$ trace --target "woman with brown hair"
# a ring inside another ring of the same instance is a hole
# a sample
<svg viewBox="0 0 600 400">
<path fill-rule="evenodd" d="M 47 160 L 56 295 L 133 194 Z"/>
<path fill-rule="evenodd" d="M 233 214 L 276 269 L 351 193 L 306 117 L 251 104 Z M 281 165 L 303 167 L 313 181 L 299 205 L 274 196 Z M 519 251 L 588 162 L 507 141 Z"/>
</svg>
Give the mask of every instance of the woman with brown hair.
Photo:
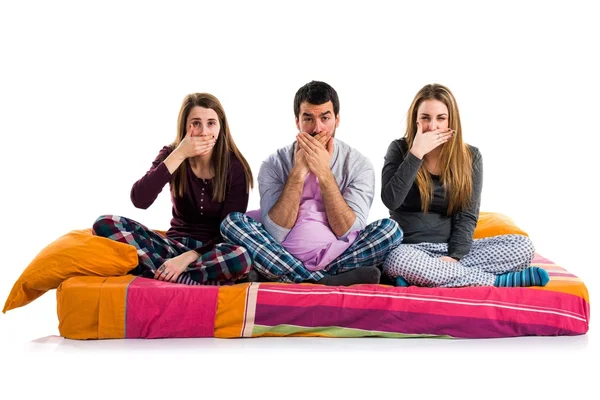
<svg viewBox="0 0 600 400">
<path fill-rule="evenodd" d="M 425 85 L 416 95 L 408 111 L 405 137 L 392 142 L 387 151 L 382 172 L 382 201 L 390 211 L 391 218 L 398 222 L 404 234 L 403 242 L 386 257 L 383 272 L 399 286 L 413 285 L 431 287 L 493 286 L 543 286 L 550 280 L 546 271 L 530 265 L 534 255 L 534 246 L 526 235 L 505 235 L 473 240 L 473 234 L 479 215 L 483 170 L 482 156 L 478 149 L 463 142 L 459 110 L 453 94 L 442 84 Z"/>
<path fill-rule="evenodd" d="M 253 186 L 253 177 L 249 165 L 233 141 L 223 107 L 217 98 L 207 93 L 197 93 L 186 96 L 179 112 L 177 135 L 173 143 L 162 148 L 147 173 L 132 185 L 131 200 L 136 208 L 146 209 L 153 203 L 166 184 L 170 185 L 172 212 L 171 226 L 166 235 L 162 235 L 126 217 L 104 215 L 98 218 L 93 226 L 93 234 L 135 246 L 138 250 L 139 265 L 131 273 L 165 281 L 189 284 L 218 284 L 231 283 L 247 274 L 251 267 L 251 260 L 245 248 L 224 243 L 220 234 L 220 224 L 230 212 L 246 212 L 249 198 L 249 191 Z"/>
</svg>

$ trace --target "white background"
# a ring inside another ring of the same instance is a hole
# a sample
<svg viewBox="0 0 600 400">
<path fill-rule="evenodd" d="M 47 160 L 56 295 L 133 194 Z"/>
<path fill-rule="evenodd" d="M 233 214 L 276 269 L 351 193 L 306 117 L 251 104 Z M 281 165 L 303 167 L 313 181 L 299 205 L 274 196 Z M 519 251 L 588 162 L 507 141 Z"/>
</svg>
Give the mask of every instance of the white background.
<svg viewBox="0 0 600 400">
<path fill-rule="evenodd" d="M 0 295 L 5 299 L 21 272 L 42 248 L 70 230 L 88 228 L 101 213 L 126 215 L 154 228 L 168 229 L 171 212 L 167 189 L 149 210 L 135 210 L 128 197 L 132 183 L 144 174 L 162 146 L 174 140 L 178 109 L 186 93 L 205 91 L 216 95 L 224 105 L 234 138 L 256 175 L 261 161 L 275 149 L 294 140 L 293 96 L 298 88 L 312 79 L 327 81 L 337 90 L 341 101 L 341 123 L 336 135 L 372 159 L 378 182 L 369 221 L 388 216 L 380 198 L 380 173 L 387 144 L 404 133 L 406 112 L 416 92 L 426 83 L 443 83 L 453 91 L 460 107 L 465 141 L 480 148 L 484 161 L 484 185 L 481 210 L 505 213 L 530 234 L 539 252 L 585 280 L 594 304 L 598 283 L 598 201 L 596 197 L 599 123 L 598 11 L 593 1 L 543 2 L 336 2 L 299 0 L 295 2 L 227 2 L 207 1 L 155 3 L 3 1 L 0 6 L 0 166 L 2 187 Z M 28 305 L 0 316 L 0 393 L 16 389 L 20 395 L 97 396 L 129 393 L 170 399 L 183 393 L 213 396 L 371 398 L 377 395 L 460 398 L 498 397 L 503 390 L 513 398 L 592 398 L 599 393 L 597 378 L 599 346 L 593 315 L 587 336 L 490 340 L 256 340 L 68 341 L 58 337 L 54 290 Z M 250 208 L 258 207 L 257 188 L 251 193 Z"/>
</svg>

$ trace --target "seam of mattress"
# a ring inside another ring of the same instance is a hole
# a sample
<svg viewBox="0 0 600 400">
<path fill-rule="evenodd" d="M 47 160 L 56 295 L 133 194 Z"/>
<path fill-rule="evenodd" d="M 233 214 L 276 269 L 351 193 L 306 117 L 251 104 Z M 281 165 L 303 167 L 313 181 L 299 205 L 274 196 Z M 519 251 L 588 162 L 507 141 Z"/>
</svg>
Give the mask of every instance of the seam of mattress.
<svg viewBox="0 0 600 400">
<path fill-rule="evenodd" d="M 137 276 L 129 282 L 128 283 L 125 291 L 124 306 L 124 325 L 123 338 L 126 339 L 127 337 L 127 303 L 129 287 L 130 287 L 131 283 L 135 281 L 138 277 Z"/>
</svg>

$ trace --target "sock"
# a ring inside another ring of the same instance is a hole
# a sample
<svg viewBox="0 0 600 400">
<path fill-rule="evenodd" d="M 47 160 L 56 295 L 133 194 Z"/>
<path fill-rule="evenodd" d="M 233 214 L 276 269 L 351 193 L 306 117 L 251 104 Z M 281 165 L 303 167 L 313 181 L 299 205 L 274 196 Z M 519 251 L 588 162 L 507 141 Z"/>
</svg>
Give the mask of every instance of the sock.
<svg viewBox="0 0 600 400">
<path fill-rule="evenodd" d="M 494 286 L 499 287 L 517 287 L 540 286 L 545 286 L 549 281 L 549 275 L 544 269 L 537 267 L 529 267 L 524 270 L 519 272 L 511 272 L 503 274 L 497 276 L 495 281 Z"/>
<path fill-rule="evenodd" d="M 410 286 L 408 282 L 403 278 L 400 276 L 398 276 L 395 281 L 395 286 L 406 287 Z"/>
<path fill-rule="evenodd" d="M 331 286 L 349 286 L 355 284 L 376 284 L 380 282 L 381 272 L 376 266 L 367 266 L 365 267 L 359 267 L 347 272 L 334 275 L 327 275 L 315 283 Z"/>
<path fill-rule="evenodd" d="M 270 282 L 270 280 L 261 274 L 255 269 L 251 269 L 246 276 L 246 277 L 236 281 L 237 283 L 250 282 Z"/>
</svg>

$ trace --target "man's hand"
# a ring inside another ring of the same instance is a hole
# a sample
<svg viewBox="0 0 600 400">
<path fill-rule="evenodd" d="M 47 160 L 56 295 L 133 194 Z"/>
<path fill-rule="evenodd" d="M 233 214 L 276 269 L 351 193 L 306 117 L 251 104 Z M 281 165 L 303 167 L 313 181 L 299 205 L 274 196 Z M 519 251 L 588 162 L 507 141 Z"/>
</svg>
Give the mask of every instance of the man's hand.
<svg viewBox="0 0 600 400">
<path fill-rule="evenodd" d="M 328 148 L 330 146 L 332 150 L 331 141 L 331 137 L 329 133 L 325 132 L 313 137 L 308 133 L 302 132 L 297 137 L 297 142 L 298 146 L 303 153 L 303 157 L 306 162 L 309 169 L 317 178 L 322 179 L 331 174 L 330 162 L 331 158 L 331 154 Z"/>
</svg>

